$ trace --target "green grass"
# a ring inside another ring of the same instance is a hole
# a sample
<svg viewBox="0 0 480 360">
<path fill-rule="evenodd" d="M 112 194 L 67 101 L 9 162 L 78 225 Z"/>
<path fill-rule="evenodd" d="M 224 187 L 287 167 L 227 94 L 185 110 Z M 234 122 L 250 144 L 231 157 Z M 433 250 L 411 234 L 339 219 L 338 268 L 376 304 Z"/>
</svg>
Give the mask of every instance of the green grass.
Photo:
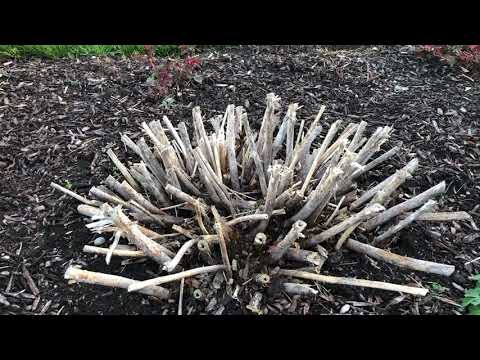
<svg viewBox="0 0 480 360">
<path fill-rule="evenodd" d="M 144 46 L 142 45 L 0 45 L 0 56 L 9 57 L 46 57 L 50 58 L 69 57 L 75 57 L 85 55 L 95 56 L 104 55 L 126 55 L 126 56 L 138 53 L 145 53 Z M 174 45 L 158 45 L 156 49 L 156 55 L 161 56 L 176 55 L 179 51 L 178 46 Z"/>
<path fill-rule="evenodd" d="M 480 274 L 476 274 L 478 275 L 473 276 L 473 278 L 476 282 L 476 286 L 474 288 L 470 289 L 465 292 L 465 296 L 462 304 L 464 308 L 468 309 L 469 314 L 474 315 L 480 315 Z"/>
</svg>

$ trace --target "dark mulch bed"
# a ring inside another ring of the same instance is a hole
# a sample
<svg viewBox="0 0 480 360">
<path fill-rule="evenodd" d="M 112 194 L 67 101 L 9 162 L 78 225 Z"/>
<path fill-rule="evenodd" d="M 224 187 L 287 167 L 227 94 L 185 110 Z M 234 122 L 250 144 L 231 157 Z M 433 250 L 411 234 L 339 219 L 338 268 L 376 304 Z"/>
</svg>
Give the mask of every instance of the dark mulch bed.
<svg viewBox="0 0 480 360">
<path fill-rule="evenodd" d="M 190 120 L 192 106 L 199 105 L 206 114 L 222 113 L 229 102 L 247 106 L 250 120 L 261 119 L 266 94 L 272 91 L 282 97 L 283 103 L 298 102 L 305 107 L 299 113 L 310 120 L 324 103 L 328 107 L 323 120 L 329 124 L 338 119 L 353 121 L 367 120 L 370 126 L 393 125 L 395 129 L 392 142 L 403 140 L 403 154 L 374 172 L 372 179 L 382 179 L 415 155 L 420 158 L 420 169 L 404 187 L 409 194 L 417 193 L 445 179 L 449 191 L 440 204 L 443 209 L 469 211 L 478 224 L 480 199 L 480 133 L 480 85 L 459 69 L 441 65 L 434 60 L 420 59 L 407 50 L 402 52 L 399 47 L 366 47 L 328 50 L 320 47 L 305 46 L 241 47 L 220 49 L 205 49 L 201 83 L 194 82 L 178 90 L 170 107 L 147 96 L 146 78 L 150 75 L 143 59 L 82 58 L 77 60 L 17 60 L 0 65 L 0 279 L 0 314 L 175 314 L 178 284 L 170 284 L 175 294 L 169 303 L 160 303 L 137 294 L 129 294 L 124 291 L 86 285 L 68 285 L 63 276 L 66 267 L 72 263 L 84 265 L 88 269 L 142 279 L 154 275 L 145 273 L 144 264 L 122 266 L 116 258 L 108 268 L 103 258 L 83 254 L 80 249 L 95 238 L 84 226 L 84 221 L 76 212 L 76 201 L 52 190 L 49 185 L 52 180 L 63 185 L 67 179 L 75 192 L 84 193 L 108 175 L 111 165 L 105 153 L 108 148 L 120 149 L 120 133 L 136 134 L 140 122 L 155 119 L 166 113 L 172 121 Z M 321 286 L 321 295 L 314 301 L 302 299 L 293 303 L 285 299 L 283 309 L 270 308 L 270 312 L 317 314 L 339 313 L 341 308 L 355 314 L 459 314 L 463 289 L 473 285 L 468 276 L 479 271 L 480 261 L 466 266 L 465 262 L 479 256 L 479 235 L 466 223 L 457 228 L 451 224 L 417 224 L 403 231 L 399 242 L 391 249 L 396 253 L 455 265 L 458 269 L 451 278 L 443 278 L 399 269 L 347 251 L 330 258 L 324 266 L 325 273 L 405 284 L 422 284 L 433 289 L 426 298 L 415 298 L 388 292 L 338 286 Z M 200 314 L 206 305 L 192 299 L 187 290 L 184 307 Z M 38 301 L 25 280 L 22 263 L 31 275 L 39 290 Z M 225 303 L 224 314 L 244 312 L 234 301 Z"/>
</svg>

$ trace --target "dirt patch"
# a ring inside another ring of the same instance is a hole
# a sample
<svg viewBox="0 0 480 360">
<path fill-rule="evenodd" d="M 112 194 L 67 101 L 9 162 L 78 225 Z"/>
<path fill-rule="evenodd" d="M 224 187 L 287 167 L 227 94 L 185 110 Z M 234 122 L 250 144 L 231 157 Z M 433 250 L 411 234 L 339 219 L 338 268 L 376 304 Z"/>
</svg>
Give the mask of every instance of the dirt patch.
<svg viewBox="0 0 480 360">
<path fill-rule="evenodd" d="M 0 312 L 7 314 L 175 314 L 178 284 L 169 285 L 174 294 L 169 302 L 161 303 L 137 294 L 86 285 L 68 285 L 63 276 L 65 269 L 72 263 L 84 265 L 86 269 L 145 280 L 144 264 L 123 265 L 115 258 L 107 269 L 104 259 L 81 253 L 83 245 L 92 243 L 95 237 L 84 226 L 84 221 L 76 213 L 76 201 L 54 192 L 49 185 L 52 180 L 83 194 L 106 178 L 111 166 L 105 150 L 121 148 L 120 133 L 136 136 L 141 122 L 157 119 L 165 114 L 175 123 L 183 120 L 190 123 L 192 106 L 199 105 L 208 117 L 222 113 L 228 104 L 245 105 L 252 126 L 257 126 L 263 114 L 265 94 L 275 91 L 285 103 L 298 102 L 303 106 L 298 115 L 310 121 L 321 105 L 328 105 L 323 120 L 330 125 L 334 120 L 367 121 L 370 128 L 387 125 L 394 126 L 392 142 L 404 141 L 402 154 L 373 172 L 369 178 L 381 180 L 415 156 L 419 156 L 420 168 L 404 187 L 409 194 L 415 194 L 445 179 L 448 190 L 440 205 L 442 209 L 463 210 L 470 213 L 478 224 L 480 198 L 479 85 L 459 69 L 441 65 L 432 60 L 417 58 L 414 54 L 396 47 L 365 47 L 341 50 L 317 46 L 242 46 L 233 48 L 204 49 L 202 79 L 175 90 L 173 103 L 169 105 L 147 97 L 146 80 L 150 74 L 143 59 L 82 58 L 77 60 L 17 60 L 0 65 L 0 170 L 2 177 L 0 188 L 0 292 L 10 305 L 0 305 Z M 457 271 L 448 279 L 399 269 L 347 251 L 329 259 L 323 269 L 326 274 L 347 276 L 405 284 L 422 284 L 434 290 L 426 297 L 421 299 L 373 290 L 333 286 L 319 286 L 320 294 L 315 300 L 285 298 L 284 306 L 270 309 L 270 313 L 338 313 L 344 305 L 349 305 L 348 313 L 369 314 L 400 314 L 461 313 L 462 289 L 473 285 L 468 276 L 479 271 L 479 262 L 464 266 L 466 262 L 478 256 L 478 233 L 464 223 L 458 228 L 451 224 L 436 225 L 419 223 L 402 233 L 401 240 L 391 250 L 396 253 L 456 265 Z M 185 308 L 197 313 L 204 312 L 205 304 L 196 301 L 186 292 Z M 234 301 L 225 302 L 225 314 L 244 313 L 245 309 Z M 40 291 L 37 297 L 24 278 L 23 263 Z M 151 277 L 159 270 L 151 264 Z"/>
</svg>

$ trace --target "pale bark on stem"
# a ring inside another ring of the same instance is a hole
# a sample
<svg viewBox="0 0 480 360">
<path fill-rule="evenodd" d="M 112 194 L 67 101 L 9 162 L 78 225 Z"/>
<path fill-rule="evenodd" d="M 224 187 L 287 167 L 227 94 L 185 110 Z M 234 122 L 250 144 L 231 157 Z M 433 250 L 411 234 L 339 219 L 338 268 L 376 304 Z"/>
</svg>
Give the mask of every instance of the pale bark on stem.
<svg viewBox="0 0 480 360">
<path fill-rule="evenodd" d="M 367 122 L 363 121 L 361 121 L 358 125 L 356 132 L 353 138 L 348 147 L 348 150 L 354 152 L 358 149 L 362 137 L 367 125 Z"/>
<path fill-rule="evenodd" d="M 280 275 L 298 278 L 315 281 L 322 283 L 342 285 L 372 288 L 390 291 L 400 292 L 420 296 L 424 296 L 428 293 L 428 289 L 414 287 L 394 284 L 383 282 L 352 278 L 339 277 L 316 274 L 301 271 L 280 269 L 279 274 Z"/>
<path fill-rule="evenodd" d="M 267 193 L 265 199 L 264 213 L 268 214 L 270 219 L 274 204 L 277 197 L 277 191 L 281 174 L 281 165 L 273 165 L 270 169 L 271 172 L 270 177 L 269 184 L 267 189 Z M 260 222 L 254 231 L 256 233 L 260 232 L 264 232 L 269 223 L 269 219 Z"/>
<path fill-rule="evenodd" d="M 321 212 L 324 208 L 333 194 L 333 188 L 338 177 L 342 174 L 341 170 L 335 167 L 331 171 L 327 171 L 315 189 L 308 197 L 306 202 L 300 211 L 288 220 L 291 222 L 298 220 L 303 220 L 308 218 L 316 212 Z M 313 218 L 317 218 L 314 215 Z"/>
<path fill-rule="evenodd" d="M 396 233 L 409 225 L 417 219 L 422 214 L 432 210 L 437 204 L 437 202 L 433 200 L 429 200 L 417 210 L 405 218 L 406 219 L 401 220 L 395 225 L 390 228 L 380 235 L 374 238 L 372 245 L 377 245 Z"/>
<path fill-rule="evenodd" d="M 356 153 L 349 151 L 346 147 L 337 166 L 339 168 L 343 171 L 343 175 L 342 178 L 346 178 L 351 168 L 355 168 L 355 166 L 360 166 L 356 163 L 357 157 L 358 156 Z"/>
<path fill-rule="evenodd" d="M 393 148 L 366 164 L 361 171 L 356 174 L 353 178 L 354 179 L 364 174 L 373 169 L 382 163 L 399 153 L 400 146 L 394 146 Z"/>
<path fill-rule="evenodd" d="M 301 167 L 299 175 L 301 176 L 302 182 L 307 177 L 309 170 L 312 165 L 317 153 L 316 149 L 311 154 L 307 153 L 304 158 L 301 162 Z"/>
<path fill-rule="evenodd" d="M 100 202 L 92 200 L 90 200 L 78 194 L 59 185 L 55 183 L 51 182 L 51 187 L 62 192 L 67 195 L 68 195 L 85 204 L 92 206 L 100 206 L 101 204 Z"/>
<path fill-rule="evenodd" d="M 227 222 L 227 225 L 232 226 L 236 225 L 243 222 L 251 221 L 255 221 L 268 220 L 269 216 L 268 214 L 250 214 L 252 215 L 247 215 L 238 217 L 231 220 Z"/>
<path fill-rule="evenodd" d="M 296 104 L 291 104 L 287 112 L 287 124 L 286 131 L 287 129 L 286 140 L 286 146 L 285 153 L 286 151 L 285 165 L 289 166 L 293 169 L 295 165 L 293 162 L 293 158 L 294 154 L 293 155 L 294 145 L 294 128 L 296 120 L 296 111 L 297 107 L 293 106 Z"/>
<path fill-rule="evenodd" d="M 361 165 L 366 164 L 369 159 L 373 156 L 373 154 L 380 150 L 381 145 L 387 140 L 392 129 L 387 126 L 383 127 L 379 127 L 376 131 L 359 152 L 357 162 Z"/>
<path fill-rule="evenodd" d="M 128 201 L 128 200 L 132 199 L 132 198 L 128 192 L 123 188 L 121 183 L 114 178 L 113 176 L 109 175 L 105 180 L 104 182 L 107 187 L 114 192 L 118 194 L 124 199 Z"/>
<path fill-rule="evenodd" d="M 288 119 L 287 115 L 285 115 L 280 126 L 276 136 L 275 137 L 273 145 L 273 155 L 274 159 L 275 157 L 278 152 L 282 147 L 285 139 L 288 120 Z"/>
<path fill-rule="evenodd" d="M 89 217 L 98 217 L 103 216 L 103 213 L 100 208 L 94 206 L 82 204 L 77 206 L 77 211 L 82 215 Z"/>
<path fill-rule="evenodd" d="M 111 160 L 117 168 L 125 178 L 128 183 L 137 191 L 141 191 L 141 189 L 139 185 L 132 176 L 125 165 L 121 162 L 112 150 L 113 149 L 107 149 L 107 154 Z"/>
<path fill-rule="evenodd" d="M 192 231 L 184 228 L 178 225 L 173 225 L 172 228 L 172 230 L 176 231 L 177 233 L 181 234 L 186 237 L 189 238 L 194 238 L 195 236 Z"/>
<path fill-rule="evenodd" d="M 201 238 L 195 238 L 197 239 L 192 239 L 185 242 L 178 251 L 174 258 L 170 261 L 164 264 L 163 269 L 167 271 L 168 272 L 172 272 L 178 265 L 183 257 L 187 252 L 190 248 L 197 244 L 200 239 Z"/>
<path fill-rule="evenodd" d="M 120 249 L 116 249 L 111 252 L 113 256 L 124 257 L 142 258 L 145 257 L 145 253 L 143 251 L 139 250 L 130 250 Z M 98 247 L 94 246 L 86 245 L 83 248 L 83 252 L 88 253 L 103 255 L 107 255 L 110 249 L 106 248 Z"/>
<path fill-rule="evenodd" d="M 160 156 L 166 167 L 166 161 L 173 167 L 177 170 L 185 171 L 186 167 L 174 146 L 176 142 L 175 139 L 170 140 L 167 136 L 165 130 L 162 125 L 160 121 L 156 120 L 148 122 L 148 126 L 151 130 L 155 138 L 155 139 L 151 138 L 155 146 L 160 153 Z M 154 140 L 157 138 L 158 142 Z M 176 147 L 179 147 L 178 143 Z M 163 158 L 162 155 L 166 155 Z M 167 158 L 167 161 L 164 159 Z"/>
<path fill-rule="evenodd" d="M 340 158 L 344 153 L 347 147 L 348 143 L 348 137 L 355 131 L 356 125 L 349 123 L 342 134 L 338 138 L 329 148 L 322 153 L 319 149 L 316 155 L 321 154 L 319 161 L 318 159 L 319 164 L 326 163 L 330 158 L 332 164 L 336 165 Z M 315 174 L 316 169 L 311 175 Z M 355 155 L 355 160 L 357 157 Z"/>
<path fill-rule="evenodd" d="M 186 172 L 182 169 L 177 166 L 174 168 L 177 176 L 180 181 L 188 190 L 194 194 L 195 195 L 200 197 L 201 193 L 197 187 L 193 184 L 190 178 Z"/>
<path fill-rule="evenodd" d="M 228 165 L 228 153 L 225 141 L 225 137 L 224 134 L 222 138 L 221 136 L 218 144 L 218 148 L 222 174 L 228 174 L 229 170 Z M 237 173 L 238 175 L 238 170 Z"/>
<path fill-rule="evenodd" d="M 145 180 L 144 181 L 140 181 L 142 186 L 155 197 L 157 201 L 158 201 L 164 206 L 168 206 L 171 204 L 163 188 L 164 187 L 159 181 L 147 168 L 144 162 L 140 162 L 142 163 L 134 164 L 132 168 L 140 174 L 142 175 Z"/>
<path fill-rule="evenodd" d="M 426 212 L 420 215 L 416 219 L 416 221 L 437 221 L 442 222 L 453 221 L 472 220 L 472 216 L 466 212 L 462 211 L 456 212 Z M 405 213 L 400 216 L 400 218 L 406 218 L 413 213 Z"/>
<path fill-rule="evenodd" d="M 297 138 L 295 142 L 294 148 L 295 148 L 300 145 L 300 143 L 303 139 L 303 132 L 305 121 L 303 118 L 300 123 L 299 129 L 297 134 Z"/>
<path fill-rule="evenodd" d="M 365 225 L 365 230 L 370 231 L 376 227 L 403 213 L 421 206 L 429 200 L 436 196 L 445 192 L 445 183 L 444 181 L 431 188 L 412 198 L 401 203 L 386 210 L 372 219 L 368 221 Z"/>
<path fill-rule="evenodd" d="M 196 214 L 196 219 L 199 226 L 204 235 L 209 235 L 209 234 L 205 226 L 203 221 L 203 217 L 206 217 L 204 218 L 208 219 L 205 210 L 202 209 L 200 200 L 198 200 L 195 204 L 194 206 Z"/>
<path fill-rule="evenodd" d="M 358 162 L 354 162 L 346 174 L 346 175 L 341 183 L 338 187 L 338 192 L 341 193 L 349 189 L 352 185 L 355 179 L 364 174 L 375 166 L 378 166 L 382 162 L 387 160 L 387 158 L 392 156 L 396 152 L 392 151 L 391 153 L 386 153 L 381 156 L 368 164 L 364 166 L 359 164 Z M 378 162 L 375 160 L 379 160 Z M 357 157 L 358 160 L 358 154 Z"/>
<path fill-rule="evenodd" d="M 184 287 L 184 283 L 185 281 L 182 277 L 180 284 L 179 297 L 178 306 L 177 315 L 183 315 L 183 301 Z"/>
<path fill-rule="evenodd" d="M 136 154 L 139 156 L 141 156 L 141 152 L 139 148 L 127 135 L 123 134 L 121 137 L 121 139 L 125 146 L 129 148 Z"/>
<path fill-rule="evenodd" d="M 370 202 L 371 203 L 379 203 L 383 205 L 387 205 L 389 199 L 394 192 L 411 176 L 409 172 L 404 169 L 400 169 L 395 175 L 384 187 L 377 192 Z"/>
<path fill-rule="evenodd" d="M 324 105 L 322 105 L 313 122 L 311 123 L 308 131 L 307 134 L 311 132 L 316 128 L 317 128 L 317 125 L 321 118 L 326 108 L 326 106 Z"/>
<path fill-rule="evenodd" d="M 296 112 L 299 108 L 298 104 L 294 103 L 296 104 L 290 104 L 284 117 L 281 124 L 274 141 L 273 148 L 273 152 L 272 157 L 275 158 L 275 157 L 282 147 L 285 140 L 288 125 L 289 121 L 289 117 L 292 112 Z"/>
<path fill-rule="evenodd" d="M 226 189 L 224 185 L 219 182 L 215 174 L 210 166 L 203 157 L 200 150 L 197 147 L 194 152 L 195 157 L 199 166 L 205 170 L 204 176 L 210 180 L 210 183 L 224 206 L 229 209 L 232 215 L 236 213 L 231 201 L 227 195 Z"/>
<path fill-rule="evenodd" d="M 235 109 L 235 123 L 234 130 L 235 138 L 239 137 L 242 131 L 242 122 L 241 120 L 244 114 L 245 114 L 245 110 L 243 106 L 237 106 Z"/>
<path fill-rule="evenodd" d="M 103 218 L 107 217 L 107 215 L 103 213 L 102 209 L 100 208 L 95 207 L 87 205 L 80 205 L 77 207 L 77 211 L 82 215 L 87 216 L 92 218 L 94 217 Z M 154 240 L 164 239 L 166 237 L 163 235 L 159 234 L 154 231 L 144 227 L 140 225 L 138 225 L 142 233 L 151 239 Z M 112 230 L 110 231 L 114 231 L 116 230 Z"/>
<path fill-rule="evenodd" d="M 337 242 L 335 246 L 335 250 L 340 250 L 340 249 L 353 232 L 360 224 L 361 223 L 356 223 L 345 230 L 340 237 Z"/>
<path fill-rule="evenodd" d="M 399 177 L 398 172 L 404 170 L 411 176 L 414 173 L 418 166 L 418 159 L 414 158 L 404 167 L 393 174 L 383 181 L 360 196 L 360 198 L 355 201 L 350 205 L 350 209 L 352 210 L 359 207 L 365 203 L 373 197 L 374 197 L 377 192 L 382 189 L 396 177 Z"/>
<path fill-rule="evenodd" d="M 282 166 L 282 170 L 279 184 L 277 193 L 280 194 L 286 190 L 290 185 L 293 180 L 293 171 L 289 168 L 285 166 Z"/>
<path fill-rule="evenodd" d="M 179 135 L 191 159 L 187 162 L 187 166 L 191 166 L 191 169 L 189 169 L 190 173 L 190 175 L 192 175 L 194 168 L 195 161 L 192 154 L 193 150 L 188 132 L 188 131 L 184 122 L 180 122 L 177 127 L 178 127 L 178 129 Z"/>
<path fill-rule="evenodd" d="M 171 260 L 170 256 L 172 252 L 149 238 L 142 232 L 137 224 L 129 220 L 117 206 L 111 212 L 110 216 L 115 226 L 119 228 L 132 243 L 139 249 L 143 251 L 146 255 L 162 265 Z"/>
<path fill-rule="evenodd" d="M 269 259 L 268 259 L 271 264 L 278 262 L 285 254 L 290 247 L 294 244 L 294 242 L 301 238 L 305 237 L 302 232 L 306 228 L 307 224 L 301 220 L 297 220 L 292 226 L 290 230 L 285 237 L 269 248 L 268 253 Z"/>
<path fill-rule="evenodd" d="M 154 145 L 158 152 L 158 155 L 161 159 L 165 168 L 166 174 L 165 181 L 172 184 L 178 188 L 181 188 L 180 183 L 175 170 L 175 162 L 173 158 L 176 157 L 173 149 L 170 144 L 166 144 L 161 141 L 155 134 L 151 128 L 152 124 L 150 122 L 150 126 L 143 121 L 142 126 L 146 133 L 152 141 Z"/>
<path fill-rule="evenodd" d="M 203 215 L 206 215 L 207 207 L 204 203 L 179 189 L 170 184 L 169 184 L 165 187 L 165 191 L 181 201 L 186 202 L 192 206 L 194 211 L 195 211 L 195 207 L 199 207 Z"/>
<path fill-rule="evenodd" d="M 245 118 L 244 125 L 245 130 L 246 134 L 246 137 L 250 147 L 250 151 L 255 165 L 255 171 L 258 177 L 260 185 L 261 190 L 264 197 L 266 196 L 267 192 L 267 186 L 266 179 L 264 171 L 263 164 L 259 156 L 255 142 L 247 119 Z"/>
<path fill-rule="evenodd" d="M 233 190 L 240 191 L 240 186 L 238 174 L 238 166 L 236 156 L 235 143 L 236 139 L 235 132 L 235 125 L 236 121 L 235 110 L 234 105 L 230 105 L 226 108 L 228 113 L 227 118 L 226 143 L 231 182 Z"/>
<path fill-rule="evenodd" d="M 223 262 L 225 266 L 226 273 L 228 278 L 231 279 L 233 275 L 225 239 L 225 234 L 223 226 L 223 221 L 220 215 L 214 206 L 210 208 L 215 219 L 215 223 L 214 227 L 217 233 L 220 246 L 221 254 Z"/>
<path fill-rule="evenodd" d="M 179 146 L 185 161 L 186 168 L 190 174 L 193 172 L 194 161 L 193 158 L 186 145 L 181 138 L 171 122 L 170 121 L 167 116 L 163 116 L 162 119 L 163 121 L 174 138 Z"/>
<path fill-rule="evenodd" d="M 114 196 L 102 190 L 97 187 L 92 187 L 89 191 L 89 195 L 93 196 L 101 201 L 110 203 L 114 205 L 121 205 L 128 208 L 133 208 L 130 204 L 119 197 L 118 196 Z M 139 210 L 135 208 L 134 208 L 134 210 Z"/>
<path fill-rule="evenodd" d="M 173 224 L 183 223 L 185 219 L 167 214 L 162 215 L 160 214 L 153 214 L 149 212 L 134 201 L 130 200 L 127 204 L 127 208 L 128 208 L 134 211 L 132 215 L 136 220 L 144 222 L 152 223 L 156 223 L 164 227 L 168 227 Z"/>
<path fill-rule="evenodd" d="M 378 127 L 375 131 L 366 142 L 364 146 L 360 149 L 358 153 L 359 157 L 359 160 L 362 160 L 361 163 L 365 164 L 367 160 L 368 162 L 368 157 L 372 155 L 372 150 L 377 148 L 379 140 L 382 136 L 383 132 L 386 129 L 383 127 Z M 389 129 L 388 127 L 385 128 Z"/>
<path fill-rule="evenodd" d="M 339 128 L 343 122 L 341 120 L 337 120 L 330 126 L 328 131 L 319 149 L 320 149 L 319 152 L 320 154 L 324 154 L 329 147 L 339 129 Z"/>
<path fill-rule="evenodd" d="M 217 177 L 218 181 L 223 183 L 223 179 L 221 161 L 220 157 L 219 142 L 219 138 L 216 134 L 212 134 L 210 144 L 211 142 L 214 158 L 214 170 Z"/>
<path fill-rule="evenodd" d="M 274 209 L 276 209 L 284 207 L 287 201 L 293 197 L 295 193 L 295 191 L 293 187 L 287 189 L 276 198 L 274 205 Z"/>
<path fill-rule="evenodd" d="M 139 290 L 149 288 L 155 286 L 166 283 L 183 279 L 183 278 L 192 277 L 197 275 L 226 270 L 226 266 L 222 264 L 223 265 L 214 265 L 192 269 L 173 274 L 163 276 L 139 282 L 133 284 L 128 287 L 128 292 L 141 291 Z"/>
<path fill-rule="evenodd" d="M 159 182 L 164 186 L 167 181 L 166 174 L 162 166 L 152 152 L 146 142 L 142 136 L 137 143 L 138 148 L 140 153 L 140 156 L 143 161 L 148 167 L 152 172 Z"/>
<path fill-rule="evenodd" d="M 450 276 L 455 271 L 455 267 L 451 265 L 440 264 L 438 263 L 421 260 L 398 255 L 376 247 L 351 239 L 349 239 L 344 246 L 348 249 L 388 263 L 403 268 L 445 276 Z"/>
<path fill-rule="evenodd" d="M 305 159 L 305 155 L 308 153 L 312 143 L 320 133 L 322 129 L 322 126 L 318 126 L 307 133 L 302 142 L 294 149 L 291 161 L 290 163 L 285 163 L 293 170 L 296 165 L 297 164 Z"/>
<path fill-rule="evenodd" d="M 316 295 L 318 294 L 318 290 L 313 289 L 310 285 L 298 283 L 290 283 L 286 282 L 282 284 L 283 290 L 289 294 L 290 295 L 302 295 L 300 296 Z"/>
<path fill-rule="evenodd" d="M 318 169 L 322 162 L 326 160 L 327 156 L 326 157 L 326 152 L 327 148 L 330 144 L 338 130 L 338 127 L 341 125 L 342 121 L 338 120 L 330 126 L 330 127 L 319 150 L 317 150 L 316 155 L 304 181 L 301 189 L 299 194 L 304 194 L 313 176 Z"/>
<path fill-rule="evenodd" d="M 154 214 L 164 214 L 166 213 L 161 210 L 155 206 L 142 195 L 141 194 L 137 192 L 125 181 L 121 182 L 121 186 L 124 192 L 128 194 L 128 200 L 133 200 L 144 208 L 150 212 Z"/>
<path fill-rule="evenodd" d="M 269 105 L 266 107 L 270 106 L 271 109 L 266 119 L 265 130 L 264 134 L 265 136 L 264 143 L 262 151 L 262 155 L 264 171 L 267 177 L 267 182 L 269 179 L 269 174 L 268 170 L 272 163 L 272 153 L 273 141 L 274 123 L 273 114 L 274 110 L 273 108 L 273 104 Z"/>
<path fill-rule="evenodd" d="M 189 168 L 193 169 L 193 163 L 189 160 L 193 160 L 187 150 L 187 148 L 184 143 L 182 139 L 173 125 L 170 121 L 168 117 L 164 115 L 162 118 L 163 122 L 167 128 L 170 132 L 180 148 L 180 150 L 182 153 L 185 159 L 185 164 L 191 163 L 190 164 Z"/>
<path fill-rule="evenodd" d="M 212 184 L 205 174 L 205 172 L 203 168 L 199 168 L 198 173 L 199 171 L 199 176 L 201 181 L 204 185 L 212 201 L 216 204 L 221 204 L 221 201 L 219 197 Z"/>
<path fill-rule="evenodd" d="M 326 258 L 317 252 L 302 249 L 288 248 L 284 255 L 286 259 L 294 261 L 313 265 L 321 268 L 326 260 Z"/>
<path fill-rule="evenodd" d="M 247 183 L 247 172 L 248 174 L 247 168 L 247 164 L 252 160 L 250 150 L 250 146 L 248 142 L 248 140 L 245 135 L 243 140 L 244 144 L 244 145 L 241 149 L 241 166 L 240 183 L 243 184 Z M 242 116 L 242 123 L 244 118 Z"/>
<path fill-rule="evenodd" d="M 322 159 L 322 153 L 318 149 L 315 153 L 313 161 L 311 165 L 310 166 L 302 186 L 299 192 L 303 196 L 307 190 L 308 186 L 309 186 L 313 176 L 318 169 L 320 162 Z"/>
<path fill-rule="evenodd" d="M 115 250 L 119 243 L 120 238 L 122 234 L 122 231 L 116 231 L 115 233 L 114 240 L 108 249 L 106 256 L 106 264 L 109 265 L 114 250 Z"/>
<path fill-rule="evenodd" d="M 198 146 L 194 151 L 194 155 L 196 160 L 200 167 L 201 167 L 205 170 L 205 174 L 209 179 L 222 200 L 222 196 L 220 193 L 221 191 L 226 198 L 228 193 L 226 187 L 223 183 L 218 177 L 212 167 L 205 158 Z"/>
<path fill-rule="evenodd" d="M 319 136 L 322 130 L 322 126 L 320 125 L 315 128 L 312 132 L 308 132 L 304 139 L 303 140 L 298 146 L 299 159 L 301 166 L 306 168 L 301 171 L 305 173 L 305 178 L 308 173 L 309 167 L 306 171 L 307 157 L 310 156 L 310 149 L 314 140 Z M 312 162 L 313 164 L 313 159 Z"/>
<path fill-rule="evenodd" d="M 66 271 L 64 277 L 68 280 L 73 280 L 77 282 L 110 287 L 127 289 L 131 285 L 139 283 L 138 281 L 119 276 L 83 270 L 70 266 Z M 148 288 L 138 291 L 143 294 L 156 297 L 160 299 L 169 299 L 169 291 L 163 287 L 153 286 Z"/>
<path fill-rule="evenodd" d="M 261 307 L 261 303 L 263 296 L 264 295 L 260 292 L 256 291 L 252 297 L 249 303 L 246 307 L 249 310 L 254 313 L 258 315 L 262 315 L 264 313 L 263 312 L 260 307 Z"/>
<path fill-rule="evenodd" d="M 364 209 L 358 213 L 354 214 L 347 219 L 340 223 L 309 239 L 306 243 L 310 246 L 313 246 L 319 243 L 329 239 L 340 233 L 344 231 L 351 226 L 369 219 L 385 209 L 382 205 L 378 204 L 372 204 Z"/>
<path fill-rule="evenodd" d="M 267 118 L 271 117 L 276 107 L 279 106 L 279 102 L 280 98 L 273 93 L 269 93 L 266 97 L 266 107 L 259 132 L 257 144 L 257 147 L 259 154 L 263 154 L 264 143 L 265 137 L 265 132 L 268 122 Z"/>
<path fill-rule="evenodd" d="M 205 153 L 204 155 L 211 166 L 214 164 L 214 155 L 211 147 L 209 144 L 208 137 L 203 124 L 203 120 L 201 114 L 200 108 L 197 106 L 192 109 L 192 114 L 194 126 L 196 130 L 197 138 L 197 145 L 200 145 L 202 141 L 205 149 Z"/>
<path fill-rule="evenodd" d="M 324 226 L 328 226 L 333 219 L 335 218 L 338 213 L 340 208 L 344 201 L 346 197 L 344 196 L 342 196 L 342 197 L 336 206 L 334 210 L 330 216 L 325 223 Z"/>
</svg>

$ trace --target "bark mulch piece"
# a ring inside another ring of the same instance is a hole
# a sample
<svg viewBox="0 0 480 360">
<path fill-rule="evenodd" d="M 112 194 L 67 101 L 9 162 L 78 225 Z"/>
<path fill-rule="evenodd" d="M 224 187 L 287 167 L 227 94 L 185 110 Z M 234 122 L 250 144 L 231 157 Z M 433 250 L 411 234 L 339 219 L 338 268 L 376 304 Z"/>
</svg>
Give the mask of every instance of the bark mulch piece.
<svg viewBox="0 0 480 360">
<path fill-rule="evenodd" d="M 258 128 L 263 112 L 265 95 L 272 91 L 282 98 L 283 104 L 297 102 L 304 107 L 298 113 L 299 118 L 316 114 L 321 104 L 328 105 L 322 121 L 329 124 L 336 120 L 367 121 L 370 128 L 387 125 L 395 128 L 391 142 L 403 141 L 404 158 L 393 159 L 370 174 L 370 178 L 381 180 L 399 167 L 396 161 L 404 163 L 415 156 L 420 158 L 420 167 L 406 185 L 410 195 L 444 180 L 447 184 L 447 193 L 442 199 L 441 209 L 469 212 L 477 224 L 480 216 L 480 109 L 478 80 L 465 76 L 461 69 L 418 57 L 408 49 L 395 46 L 331 48 L 319 46 L 241 46 L 221 49 L 204 49 L 202 69 L 196 79 L 173 91 L 171 103 L 148 97 L 147 80 L 150 73 L 143 58 L 88 58 L 56 60 L 28 59 L 5 61 L 0 66 L 0 234 L 0 314 L 176 314 L 178 288 L 168 302 L 159 302 L 138 294 L 87 285 L 69 285 L 62 277 L 70 264 L 80 264 L 89 270 L 116 274 L 141 280 L 155 276 L 157 269 L 151 264 L 151 274 L 145 274 L 145 263 L 124 265 L 115 257 L 107 268 L 103 257 L 82 253 L 83 244 L 92 244 L 96 237 L 85 228 L 83 219 L 76 212 L 77 201 L 53 191 L 49 183 L 53 181 L 82 194 L 107 176 L 112 165 L 105 151 L 122 147 L 120 133 L 137 136 L 140 124 L 166 115 L 173 121 L 191 121 L 191 107 L 199 105 L 208 117 L 222 113 L 229 103 L 246 106 L 252 126 Z M 401 233 L 400 241 L 391 249 L 394 253 L 455 265 L 456 273 L 446 278 L 404 270 L 343 250 L 328 259 L 323 268 L 324 273 L 397 283 L 430 286 L 430 294 L 420 299 L 367 289 L 318 285 L 319 294 L 315 299 L 285 298 L 268 310 L 272 314 L 460 314 L 463 290 L 473 285 L 468 276 L 479 272 L 480 262 L 465 263 L 479 256 L 480 234 L 467 223 L 418 223 Z M 192 288 L 186 279 L 182 313 L 208 313 L 207 305 L 191 297 Z M 248 313 L 237 302 L 231 301 L 215 306 L 223 309 L 223 314 Z M 125 151 L 115 151 L 121 157 Z"/>
</svg>

